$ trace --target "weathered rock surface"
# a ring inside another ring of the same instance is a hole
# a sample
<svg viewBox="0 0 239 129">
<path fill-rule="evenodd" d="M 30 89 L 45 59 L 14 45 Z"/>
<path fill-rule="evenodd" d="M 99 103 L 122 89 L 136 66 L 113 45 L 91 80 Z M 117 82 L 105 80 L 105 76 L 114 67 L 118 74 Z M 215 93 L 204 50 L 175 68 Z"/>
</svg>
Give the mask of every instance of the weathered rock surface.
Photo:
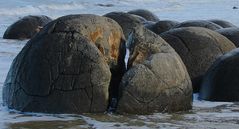
<svg viewBox="0 0 239 129">
<path fill-rule="evenodd" d="M 239 62 L 239 49 L 235 49 L 230 52 L 222 56 L 218 59 L 214 63 L 207 72 L 203 80 L 202 87 L 200 91 L 200 98 L 203 99 L 211 101 L 239 101 L 239 68 L 238 70 Z"/>
<path fill-rule="evenodd" d="M 167 31 L 171 29 L 177 25 L 179 24 L 179 22 L 170 20 L 164 20 L 160 21 L 156 22 L 158 23 L 146 25 L 145 27 L 157 34 L 160 34 Z"/>
<path fill-rule="evenodd" d="M 231 28 L 224 28 L 216 30 L 216 32 L 217 32 L 228 38 L 229 40 L 233 42 L 236 47 L 239 47 L 239 28 L 233 27 L 229 27 Z"/>
<path fill-rule="evenodd" d="M 3 36 L 4 39 L 28 39 L 32 38 L 35 34 L 39 32 L 42 27 L 51 21 L 52 21 L 52 19 L 48 17 L 43 15 L 37 16 L 28 15 L 30 16 L 26 16 L 12 24 L 12 25 L 8 27 Z"/>
<path fill-rule="evenodd" d="M 120 85 L 120 97 L 117 109 L 118 113 L 146 114 L 156 112 L 169 112 L 185 110 L 191 109 L 192 93 L 191 81 L 189 77 L 188 73 L 183 63 L 177 53 L 159 36 L 150 31 L 142 26 L 138 26 L 133 33 L 129 36 L 128 45 L 130 52 L 128 66 L 128 70 L 123 77 L 122 81 Z"/>
<path fill-rule="evenodd" d="M 37 112 L 58 113 L 73 113 L 96 112 L 103 112 L 107 109 L 109 97 L 109 85 L 121 80 L 125 65 L 123 60 L 125 52 L 124 47 L 124 37 L 121 28 L 116 22 L 111 19 L 94 15 L 86 14 L 84 15 L 74 15 L 64 16 L 48 24 L 34 38 L 30 40 L 14 60 L 9 72 L 3 88 L 3 98 L 4 104 L 11 108 L 23 111 Z"/>
<path fill-rule="evenodd" d="M 176 51 L 179 54 L 186 66 L 192 81 L 194 93 L 199 91 L 202 78 L 208 69 L 218 57 L 235 48 L 234 44 L 229 40 L 225 37 L 216 32 L 213 31 L 205 28 L 197 27 L 186 27 L 182 28 L 179 28 L 168 31 L 161 34 L 162 38 L 168 42 Z"/>
<path fill-rule="evenodd" d="M 222 27 L 223 28 L 236 27 L 237 27 L 237 26 L 227 21 L 223 20 L 215 19 L 211 19 L 213 20 L 209 20 L 209 21 L 214 23 Z"/>
<path fill-rule="evenodd" d="M 130 14 L 122 12 L 111 12 L 106 14 L 103 16 L 110 18 L 114 20 L 122 27 L 124 34 L 126 38 L 127 39 L 128 39 L 128 35 L 133 31 L 135 27 L 139 25 L 143 25 L 144 24 L 140 21 L 142 20 L 140 20 L 134 16 Z"/>
<path fill-rule="evenodd" d="M 179 24 L 174 27 L 174 28 L 189 27 L 201 27 L 206 28 L 211 30 L 215 30 L 223 28 L 222 27 L 212 22 L 205 20 L 188 20 L 190 21 L 186 21 Z"/>
</svg>

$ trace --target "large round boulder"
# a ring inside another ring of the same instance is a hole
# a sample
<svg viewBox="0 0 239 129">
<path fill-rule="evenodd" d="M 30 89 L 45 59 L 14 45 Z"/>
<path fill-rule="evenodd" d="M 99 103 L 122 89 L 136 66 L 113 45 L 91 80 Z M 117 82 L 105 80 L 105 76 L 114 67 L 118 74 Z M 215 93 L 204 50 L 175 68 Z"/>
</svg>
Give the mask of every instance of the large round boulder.
<svg viewBox="0 0 239 129">
<path fill-rule="evenodd" d="M 42 27 L 51 21 L 52 21 L 51 18 L 48 17 L 43 15 L 38 16 L 34 16 L 30 15 L 28 16 L 26 16 L 17 21 L 10 26 L 8 27 L 3 36 L 4 39 L 28 39 L 32 38 L 35 34 L 39 32 Z"/>
<path fill-rule="evenodd" d="M 159 18 L 154 14 L 150 11 L 145 9 L 135 9 L 137 10 L 132 10 L 127 13 L 131 14 L 138 15 L 144 18 L 149 21 L 154 21 L 155 22 L 159 21 Z"/>
<path fill-rule="evenodd" d="M 192 97 L 192 92 L 191 81 L 189 77 L 188 73 L 181 59 L 171 46 L 164 41 L 161 37 L 157 35 L 145 28 L 141 26 L 135 28 L 135 30 L 130 36 L 129 40 L 127 41 L 130 51 L 128 65 L 128 70 L 123 77 L 120 86 L 120 97 L 117 109 L 117 112 L 121 113 L 140 114 L 147 114 L 155 112 L 170 112 L 186 110 L 191 109 Z"/>
<path fill-rule="evenodd" d="M 235 49 L 217 59 L 207 72 L 203 80 L 203 82 L 201 86 L 200 95 L 199 97 L 202 99 L 212 101 L 239 101 L 239 68 L 238 70 L 239 62 L 239 49 Z"/>
<path fill-rule="evenodd" d="M 120 81 L 125 68 L 124 59 L 124 37 L 121 28 L 116 22 L 111 19 L 99 16 L 87 14 L 82 15 L 70 15 L 61 17 L 46 25 L 35 37 L 30 40 L 14 60 L 7 76 L 3 89 L 3 98 L 4 104 L 11 108 L 23 111 L 37 112 L 58 113 L 73 113 L 96 112 L 103 112 L 107 109 L 109 97 L 109 85 L 117 83 L 113 81 Z"/>
<path fill-rule="evenodd" d="M 218 33 L 208 29 L 199 27 L 185 27 L 183 28 L 179 28 L 168 31 L 161 34 L 162 38 L 168 42 L 176 51 L 179 54 L 186 66 L 192 81 L 194 93 L 199 91 L 202 78 L 205 73 L 212 64 L 218 57 L 235 48 L 234 44 L 229 40 L 227 38 L 223 36 Z"/>
<path fill-rule="evenodd" d="M 189 27 L 201 27 L 206 28 L 211 30 L 215 30 L 223 28 L 222 27 L 212 22 L 205 20 L 188 20 L 190 21 L 186 21 L 179 24 L 174 27 L 174 28 Z"/>
<path fill-rule="evenodd" d="M 237 26 L 227 21 L 223 20 L 215 19 L 211 19 L 213 20 L 209 20 L 209 21 L 214 23 L 222 27 L 223 28 L 236 27 L 237 27 Z"/>
<path fill-rule="evenodd" d="M 135 29 L 133 28 L 139 25 L 143 25 L 143 24 L 140 19 L 137 18 L 133 15 L 127 13 L 121 12 L 111 12 L 106 14 L 103 16 L 110 18 L 114 20 L 122 27 L 124 34 L 127 40 L 129 35 L 129 34 Z"/>
<path fill-rule="evenodd" d="M 146 25 L 145 27 L 157 34 L 160 34 L 167 31 L 171 29 L 177 25 L 179 24 L 179 22 L 170 20 L 164 20 L 160 21 L 156 22 L 158 23 Z"/>
<path fill-rule="evenodd" d="M 216 32 L 217 32 L 228 38 L 229 40 L 233 42 L 236 47 L 239 47 L 239 28 L 233 27 L 229 27 L 231 28 L 224 28 L 216 30 Z"/>
</svg>

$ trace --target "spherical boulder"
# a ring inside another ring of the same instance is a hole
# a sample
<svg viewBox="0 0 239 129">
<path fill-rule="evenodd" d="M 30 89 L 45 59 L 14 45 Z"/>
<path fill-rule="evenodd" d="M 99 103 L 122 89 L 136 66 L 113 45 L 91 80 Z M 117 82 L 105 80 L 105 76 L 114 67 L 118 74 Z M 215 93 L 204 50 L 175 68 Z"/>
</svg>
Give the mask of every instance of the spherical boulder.
<svg viewBox="0 0 239 129">
<path fill-rule="evenodd" d="M 146 25 L 146 29 L 147 28 L 157 34 L 160 34 L 164 32 L 169 30 L 179 24 L 179 22 L 170 20 L 164 20 L 160 21 L 156 22 L 158 23 Z"/>
<path fill-rule="evenodd" d="M 239 28 L 233 27 L 229 27 L 231 28 L 224 28 L 216 30 L 216 32 L 217 32 L 228 38 L 229 40 L 233 42 L 236 47 L 239 47 Z"/>
<path fill-rule="evenodd" d="M 109 87 L 113 80 L 120 81 L 125 66 L 124 61 L 124 50 L 120 50 L 124 48 L 124 37 L 121 28 L 116 22 L 111 19 L 99 16 L 87 14 L 81 15 L 70 15 L 61 17 L 49 23 L 35 36 L 30 40 L 14 60 L 10 69 L 3 87 L 3 98 L 4 104 L 11 108 L 22 111 L 56 113 L 68 113 L 103 112 L 107 109 L 109 97 Z"/>
<path fill-rule="evenodd" d="M 135 9 L 137 10 L 132 10 L 127 13 L 131 14 L 138 15 L 144 18 L 149 21 L 154 21 L 155 22 L 159 21 L 159 18 L 154 14 L 148 10 L 144 9 Z"/>
<path fill-rule="evenodd" d="M 239 101 L 239 68 L 238 70 L 239 62 L 239 50 L 238 48 L 231 51 L 217 59 L 207 72 L 204 78 L 202 83 L 199 97 L 202 99 L 212 101 Z"/>
<path fill-rule="evenodd" d="M 209 20 L 209 21 L 214 23 L 222 27 L 223 28 L 236 27 L 237 27 L 237 26 L 227 21 L 223 20 L 215 19 L 211 19 L 213 20 Z"/>
<path fill-rule="evenodd" d="M 15 22 L 15 23 L 8 27 L 3 36 L 4 39 L 28 39 L 32 38 L 35 34 L 39 32 L 42 27 L 51 21 L 52 21 L 52 19 L 48 17 L 43 15 L 37 16 L 28 15 L 30 16 L 26 16 Z"/>
<path fill-rule="evenodd" d="M 189 27 L 201 27 L 206 28 L 211 30 L 215 30 L 223 28 L 222 27 L 212 22 L 205 20 L 188 20 L 190 21 L 186 21 L 179 24 L 174 27 L 174 28 Z"/>
<path fill-rule="evenodd" d="M 134 27 L 135 27 L 139 25 L 143 25 L 144 24 L 140 21 L 142 20 L 140 20 L 134 16 L 130 14 L 122 12 L 111 12 L 106 14 L 103 16 L 110 18 L 114 20 L 122 27 L 124 34 L 127 40 L 129 35 L 134 29 Z"/>
<path fill-rule="evenodd" d="M 167 44 L 164 40 L 157 35 L 145 28 L 141 26 L 135 28 L 135 31 L 129 37 L 128 44 L 130 52 L 128 64 L 128 70 L 123 77 L 120 86 L 120 96 L 118 106 L 116 111 L 120 113 L 141 114 L 147 114 L 155 112 L 170 112 L 186 110 L 191 109 L 192 105 L 192 92 L 191 81 L 189 77 L 188 73 L 181 59 L 171 46 Z"/>
<path fill-rule="evenodd" d="M 190 76 L 192 80 L 192 83 L 194 92 L 198 92 L 199 91 L 202 78 L 207 70 L 218 57 L 235 48 L 235 45 L 229 40 L 225 37 L 216 32 L 213 31 L 205 28 L 199 27 L 186 27 L 182 28 L 179 28 L 168 31 L 161 34 L 161 37 L 169 43 L 176 51 L 179 54 L 186 66 Z"/>
</svg>

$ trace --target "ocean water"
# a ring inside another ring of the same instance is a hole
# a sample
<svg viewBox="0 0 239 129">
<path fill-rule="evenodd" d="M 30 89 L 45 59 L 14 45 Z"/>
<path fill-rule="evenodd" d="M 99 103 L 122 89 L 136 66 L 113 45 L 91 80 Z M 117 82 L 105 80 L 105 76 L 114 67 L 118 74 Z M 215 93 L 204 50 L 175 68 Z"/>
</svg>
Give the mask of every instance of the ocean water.
<svg viewBox="0 0 239 129">
<path fill-rule="evenodd" d="M 2 86 L 12 61 L 28 40 L 21 41 L 17 40 L 8 40 L 2 39 L 2 36 L 7 27 L 20 18 L 27 15 L 46 15 L 51 17 L 54 19 L 61 16 L 69 14 L 91 13 L 101 15 L 113 11 L 126 11 L 134 9 L 143 8 L 147 9 L 153 12 L 162 20 L 173 20 L 182 21 L 196 19 L 222 19 L 227 20 L 239 26 L 239 9 L 231 9 L 235 6 L 239 7 L 239 0 L 156 0 L 38 0 L 0 0 L 0 129 L 71 129 L 92 128 L 103 129 L 107 128 L 118 129 L 133 129 L 164 128 L 168 129 L 187 128 L 239 128 L 239 103 L 223 102 L 210 102 L 197 100 L 197 95 L 194 95 L 193 108 L 192 110 L 185 112 L 179 112 L 170 114 L 166 113 L 157 113 L 149 115 L 128 115 L 104 114 L 84 114 L 80 115 L 68 114 L 48 114 L 20 112 L 14 110 L 10 110 L 2 106 Z M 99 4 L 109 5 L 111 6 L 99 6 Z"/>
</svg>

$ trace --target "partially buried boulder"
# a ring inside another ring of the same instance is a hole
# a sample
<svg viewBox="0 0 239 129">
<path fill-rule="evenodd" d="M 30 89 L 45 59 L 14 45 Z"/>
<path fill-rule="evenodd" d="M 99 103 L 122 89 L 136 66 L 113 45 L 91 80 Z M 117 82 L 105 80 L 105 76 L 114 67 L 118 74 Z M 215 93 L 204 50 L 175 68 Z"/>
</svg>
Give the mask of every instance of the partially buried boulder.
<svg viewBox="0 0 239 129">
<path fill-rule="evenodd" d="M 37 16 L 28 15 L 30 16 L 26 16 L 15 22 L 15 23 L 8 27 L 3 36 L 4 39 L 28 39 L 32 38 L 35 34 L 39 32 L 42 27 L 51 21 L 52 21 L 52 19 L 48 17 L 43 15 Z"/>
<path fill-rule="evenodd" d="M 233 27 L 229 27 L 231 28 L 223 28 L 215 31 L 217 32 L 228 38 L 229 40 L 233 42 L 236 47 L 239 47 L 239 28 Z"/>
<path fill-rule="evenodd" d="M 124 34 L 127 40 L 129 34 L 135 29 L 133 28 L 139 25 L 143 25 L 143 24 L 140 19 L 136 17 L 133 15 L 127 13 L 121 12 L 111 12 L 106 14 L 103 16 L 110 18 L 114 20 L 122 27 Z"/>
<path fill-rule="evenodd" d="M 170 20 L 164 20 L 160 21 L 156 22 L 158 23 L 146 25 L 146 29 L 147 28 L 157 34 L 160 34 L 167 31 L 171 29 L 177 25 L 179 24 L 179 22 Z"/>
<path fill-rule="evenodd" d="M 215 19 L 211 19 L 213 20 L 209 20 L 209 21 L 214 23 L 222 27 L 223 28 L 236 27 L 237 27 L 237 26 L 227 21 L 223 20 Z"/>
<path fill-rule="evenodd" d="M 222 27 L 212 22 L 205 20 L 188 20 L 190 21 L 186 21 L 179 24 L 174 27 L 174 28 L 189 27 L 201 27 L 206 28 L 211 30 L 215 30 L 223 28 Z"/>
<path fill-rule="evenodd" d="M 63 16 L 48 24 L 35 37 L 30 40 L 14 60 L 9 72 L 3 88 L 3 98 L 4 104 L 11 108 L 23 111 L 37 112 L 58 113 L 73 113 L 96 112 L 103 112 L 107 110 L 109 95 L 109 85 L 120 81 L 125 68 L 124 59 L 124 38 L 123 33 L 119 25 L 114 21 L 108 18 L 87 14 L 82 15 L 75 15 Z"/>
<path fill-rule="evenodd" d="M 201 86 L 200 95 L 199 97 L 202 99 L 212 101 L 239 101 L 239 68 L 238 70 L 239 62 L 239 49 L 235 49 L 217 59 L 207 72 L 203 80 L 203 82 Z"/>
<path fill-rule="evenodd" d="M 135 30 L 130 36 L 128 42 L 128 46 L 130 51 L 128 67 L 128 70 L 123 77 L 122 81 L 120 85 L 120 97 L 117 109 L 117 112 L 121 113 L 140 114 L 147 114 L 155 112 L 169 112 L 186 110 L 191 109 L 192 95 L 192 91 L 191 82 L 187 71 L 183 63 L 177 53 L 159 36 L 150 31 L 142 26 L 139 26 L 135 28 Z"/>
<path fill-rule="evenodd" d="M 145 9 L 135 9 L 137 10 L 132 10 L 127 13 L 131 14 L 138 15 L 144 18 L 149 21 L 154 21 L 155 22 L 159 21 L 159 18 L 154 14 L 150 11 Z"/>
<path fill-rule="evenodd" d="M 213 31 L 205 28 L 197 27 L 185 27 L 183 28 L 173 29 L 169 31 L 165 32 L 161 34 L 162 38 L 166 40 L 176 51 L 179 54 L 186 66 L 192 81 L 194 93 L 199 91 L 202 78 L 207 70 L 218 57 L 235 48 L 234 44 L 229 40 L 225 37 L 216 32 Z"/>
</svg>

